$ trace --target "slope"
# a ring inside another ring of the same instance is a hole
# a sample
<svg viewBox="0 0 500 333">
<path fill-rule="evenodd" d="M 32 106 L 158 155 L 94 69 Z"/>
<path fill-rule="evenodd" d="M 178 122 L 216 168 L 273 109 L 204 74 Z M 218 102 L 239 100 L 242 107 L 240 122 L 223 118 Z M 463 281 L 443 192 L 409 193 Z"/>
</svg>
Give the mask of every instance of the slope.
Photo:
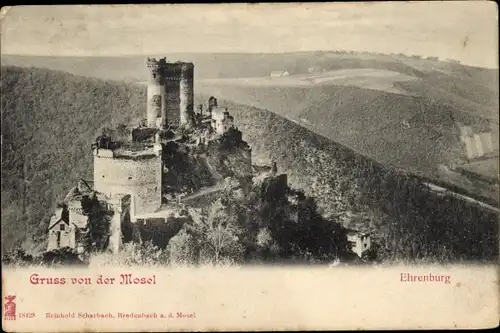
<svg viewBox="0 0 500 333">
<path fill-rule="evenodd" d="M 306 189 L 308 193 L 316 197 L 323 214 L 347 225 L 358 223 L 375 230 L 376 241 L 380 246 L 380 256 L 385 259 L 419 260 L 423 258 L 435 260 L 490 260 L 498 255 L 498 217 L 495 213 L 454 197 L 437 195 L 424 186 L 419 178 L 397 172 L 270 112 L 221 100 L 221 105 L 229 108 L 246 140 L 251 144 L 256 165 L 262 160 L 277 160 L 280 172 L 288 172 L 290 182 L 294 187 Z M 48 70 L 5 67 L 2 71 L 2 247 L 7 250 L 16 240 L 23 241 L 27 247 L 43 238 L 47 221 L 58 195 L 66 193 L 79 178 L 91 178 L 92 156 L 88 145 L 102 126 L 112 126 L 125 123 L 144 113 L 145 90 L 142 86 L 96 80 Z M 206 101 L 206 96 L 197 96 L 197 102 Z"/>
<path fill-rule="evenodd" d="M 287 70 L 291 75 L 308 73 L 310 68 L 328 71 L 343 69 L 362 68 L 389 70 L 411 76 L 420 77 L 428 73 L 437 72 L 467 77 L 487 85 L 498 82 L 498 75 L 495 71 L 456 64 L 449 62 L 410 56 L 337 51 L 317 51 L 315 52 L 302 52 L 274 54 L 258 53 L 184 53 L 162 54 L 157 56 L 165 56 L 172 61 L 182 60 L 194 62 L 196 66 L 195 75 L 199 78 L 226 78 L 263 77 L 268 76 L 272 70 Z M 2 54 L 1 61 L 2 66 L 38 67 L 65 71 L 77 75 L 82 75 L 104 79 L 121 80 L 140 82 L 147 78 L 144 68 L 146 57 L 142 55 L 137 55 L 114 57 L 75 57 L 53 56 L 27 56 Z"/>
<path fill-rule="evenodd" d="M 107 82 L 44 69 L 26 69 L 14 67 L 2 67 L 1 83 L 2 95 L 1 105 L 2 115 L 2 247 L 10 247 L 15 242 L 29 234 L 28 241 L 36 234 L 35 230 L 39 223 L 46 223 L 54 208 L 57 195 L 64 195 L 81 178 L 92 179 L 92 155 L 90 144 L 99 133 L 99 129 L 105 124 L 111 126 L 131 121 L 135 115 L 143 114 L 145 91 L 119 82 Z"/>
<path fill-rule="evenodd" d="M 315 196 L 322 213 L 346 225 L 372 229 L 379 250 L 378 255 L 392 262 L 399 260 L 409 261 L 422 260 L 429 262 L 444 261 L 488 261 L 498 254 L 498 211 L 486 209 L 458 197 L 434 192 L 425 185 L 429 180 L 391 168 L 358 154 L 346 147 L 318 135 L 272 112 L 228 101 L 219 100 L 221 105 L 228 107 L 236 122 L 245 135 L 244 139 L 251 144 L 256 163 L 273 160 L 277 162 L 279 169 L 288 172 L 291 187 L 304 189 L 307 195 Z M 487 197 L 479 199 L 488 201 Z"/>
<path fill-rule="evenodd" d="M 234 102 L 272 111 L 336 142 L 342 143 L 362 154 L 373 158 L 382 163 L 404 169 L 430 177 L 444 180 L 450 178 L 448 173 L 443 174 L 443 167 L 452 168 L 467 161 L 460 137 L 459 124 L 471 125 L 492 132 L 493 146 L 498 147 L 498 100 L 494 85 L 486 86 L 477 80 L 471 83 L 472 78 L 457 79 L 455 74 L 429 73 L 421 73 L 421 78 L 393 83 L 406 94 L 393 93 L 380 89 L 364 89 L 351 84 L 319 84 L 307 86 L 294 86 L 280 83 L 288 78 L 271 79 L 274 85 L 259 85 L 241 81 L 226 79 L 203 81 L 196 86 L 200 91 L 226 97 Z M 493 198 L 498 196 L 497 189 L 493 189 L 471 183 L 465 177 L 455 176 L 454 184 Z"/>
</svg>

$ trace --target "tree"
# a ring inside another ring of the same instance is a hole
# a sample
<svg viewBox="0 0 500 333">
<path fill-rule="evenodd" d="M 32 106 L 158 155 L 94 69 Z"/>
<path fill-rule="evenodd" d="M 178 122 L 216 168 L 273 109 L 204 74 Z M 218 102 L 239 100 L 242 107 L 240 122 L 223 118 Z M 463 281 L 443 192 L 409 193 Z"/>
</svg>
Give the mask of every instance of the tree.
<svg viewBox="0 0 500 333">
<path fill-rule="evenodd" d="M 207 216 L 201 216 L 194 217 L 194 222 L 190 232 L 199 240 L 200 245 L 201 257 L 205 258 L 218 264 L 227 259 L 232 260 L 240 260 L 244 250 L 241 244 L 240 239 L 243 233 L 241 228 L 237 226 L 237 220 L 236 216 L 229 214 L 226 206 L 222 205 L 220 198 L 210 206 Z"/>
<path fill-rule="evenodd" d="M 187 232 L 185 228 L 182 228 L 180 232 L 172 238 L 170 239 L 166 249 L 171 264 L 178 264 L 182 265 L 198 263 L 199 257 L 199 248 L 198 243 L 195 239 L 191 234 Z"/>
<path fill-rule="evenodd" d="M 150 241 L 141 244 L 135 243 L 125 243 L 119 254 L 107 255 L 104 256 L 104 264 L 134 266 L 138 265 L 143 266 L 152 266 L 164 264 L 166 261 L 166 256 L 164 251 L 156 246 Z M 94 260 L 99 257 L 93 257 Z"/>
<path fill-rule="evenodd" d="M 14 248 L 7 252 L 8 251 L 2 251 L 2 263 L 6 265 L 15 265 L 22 266 L 27 264 L 31 264 L 34 260 L 33 256 L 29 255 L 25 251 L 22 247 L 21 242 L 17 242 Z"/>
<path fill-rule="evenodd" d="M 82 200 L 82 207 L 84 214 L 88 216 L 89 231 L 88 234 L 89 247 L 93 250 L 101 251 L 106 249 L 109 243 L 109 239 L 110 233 L 109 228 L 113 212 L 109 211 L 102 206 L 94 193 L 91 199 L 88 195 L 83 196 Z"/>
</svg>

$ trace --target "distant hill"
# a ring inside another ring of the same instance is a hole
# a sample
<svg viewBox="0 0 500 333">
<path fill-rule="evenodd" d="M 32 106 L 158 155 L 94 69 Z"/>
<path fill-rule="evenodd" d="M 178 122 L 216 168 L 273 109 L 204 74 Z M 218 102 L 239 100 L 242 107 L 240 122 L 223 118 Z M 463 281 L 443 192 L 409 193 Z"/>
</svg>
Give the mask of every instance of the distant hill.
<svg viewBox="0 0 500 333">
<path fill-rule="evenodd" d="M 306 189 L 309 194 L 316 196 L 321 211 L 335 221 L 374 229 L 380 255 L 391 260 L 496 260 L 498 253 L 498 214 L 451 196 L 440 196 L 423 185 L 421 179 L 384 166 L 349 149 L 271 112 L 227 101 L 219 97 L 221 106 L 228 107 L 245 138 L 252 145 L 254 162 L 276 160 L 280 172 L 286 172 L 293 187 Z M 27 247 L 43 239 L 48 219 L 56 202 L 81 178 L 92 178 L 92 156 L 89 144 L 103 126 L 113 127 L 121 123 L 128 123 L 145 114 L 145 86 L 103 81 L 44 69 L 26 69 L 14 67 L 2 67 L 2 249 L 10 249 L 15 241 L 22 241 Z M 207 100 L 207 95 L 197 96 L 197 104 Z"/>
<path fill-rule="evenodd" d="M 382 163 L 400 168 L 429 177 L 453 182 L 453 184 L 494 198 L 498 197 L 498 188 L 474 184 L 464 177 L 450 170 L 459 165 L 467 163 L 464 146 L 460 139 L 460 125 L 469 125 L 485 131 L 491 131 L 494 148 L 499 146 L 498 117 L 498 71 L 487 70 L 445 63 L 440 67 L 437 61 L 433 67 L 424 68 L 418 65 L 412 73 L 407 62 L 395 63 L 370 63 L 375 67 L 370 70 L 342 69 L 326 72 L 275 78 L 219 79 L 203 80 L 196 86 L 199 91 L 225 97 L 237 103 L 268 110 L 287 118 L 316 133 L 347 146 Z"/>
<path fill-rule="evenodd" d="M 228 101 L 220 100 L 219 104 L 229 109 L 246 140 L 251 144 L 255 163 L 274 160 L 278 163 L 279 170 L 288 173 L 291 186 L 304 189 L 306 194 L 315 196 L 319 206 L 325 214 L 351 227 L 372 230 L 376 242 L 380 245 L 379 254 L 392 260 L 417 261 L 447 260 L 483 261 L 498 255 L 498 213 L 459 199 L 430 191 L 424 184 L 429 180 L 379 163 L 363 156 L 344 146 L 312 132 L 272 112 Z M 496 199 L 477 198 L 498 207 Z M 463 191 L 467 195 L 475 195 Z"/>
<path fill-rule="evenodd" d="M 466 77 L 494 87 L 499 78 L 496 71 L 462 65 L 450 62 L 417 58 L 401 55 L 387 55 L 338 51 L 334 52 L 318 51 L 316 52 L 304 52 L 273 54 L 259 53 L 178 53 L 157 55 L 157 57 L 165 56 L 171 61 L 181 60 L 194 62 L 196 67 L 195 74 L 198 78 L 228 78 L 259 77 L 268 76 L 273 70 L 287 70 L 291 75 L 307 73 L 310 68 L 329 70 L 334 70 L 356 68 L 369 68 L 389 70 L 412 76 L 419 76 L 429 72 L 457 73 L 461 77 Z M 9 55 L 2 54 L 1 61 L 2 66 L 8 65 L 26 67 L 38 67 L 65 71 L 73 74 L 113 80 L 123 80 L 133 82 L 139 82 L 147 80 L 147 74 L 144 69 L 146 56 L 138 55 L 112 57 L 83 57 L 31 56 Z"/>
<path fill-rule="evenodd" d="M 498 70 L 466 66 L 455 62 L 441 61 L 413 56 L 344 52 L 323 52 L 319 51 L 275 54 L 166 54 L 168 59 L 194 61 L 196 68 L 195 90 L 201 93 L 222 96 L 238 103 L 272 111 L 291 120 L 312 131 L 349 147 L 380 162 L 454 184 L 473 192 L 493 198 L 498 197 L 498 188 L 476 184 L 457 172 L 450 171 L 456 166 L 467 163 L 459 134 L 458 124 L 469 124 L 492 132 L 494 146 L 499 146 L 498 117 Z M 44 67 L 97 78 L 143 83 L 147 77 L 144 65 L 145 56 L 105 57 L 39 57 L 2 55 L 2 65 Z M 275 70 L 287 70 L 291 79 L 268 80 L 270 73 Z"/>
</svg>

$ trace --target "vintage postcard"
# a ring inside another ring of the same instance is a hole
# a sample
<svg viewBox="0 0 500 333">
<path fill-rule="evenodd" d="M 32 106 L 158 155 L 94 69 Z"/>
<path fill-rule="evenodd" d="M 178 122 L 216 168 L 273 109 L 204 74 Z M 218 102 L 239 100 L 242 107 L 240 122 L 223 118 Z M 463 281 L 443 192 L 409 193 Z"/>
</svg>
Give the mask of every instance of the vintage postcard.
<svg viewBox="0 0 500 333">
<path fill-rule="evenodd" d="M 246 4 L 14 6 L 1 8 L 1 164 L 2 328 L 8 332 L 254 331 L 491 328 L 499 325 L 498 263 L 499 247 L 499 116 L 498 7 L 490 1 L 384 2 Z"/>
</svg>

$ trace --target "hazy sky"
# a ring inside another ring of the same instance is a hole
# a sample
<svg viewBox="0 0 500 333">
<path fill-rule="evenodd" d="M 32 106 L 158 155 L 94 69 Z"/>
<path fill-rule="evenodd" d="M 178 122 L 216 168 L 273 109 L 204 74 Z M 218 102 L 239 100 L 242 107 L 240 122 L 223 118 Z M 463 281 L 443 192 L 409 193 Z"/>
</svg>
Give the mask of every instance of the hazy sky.
<svg viewBox="0 0 500 333">
<path fill-rule="evenodd" d="M 6 54 L 43 55 L 99 55 L 154 54 L 184 52 L 276 52 L 322 50 L 348 50 L 429 55 L 457 59 L 466 64 L 489 67 L 498 67 L 498 16 L 496 4 L 488 1 L 468 2 L 361 3 L 289 4 L 185 5 L 61 6 L 26 6 L 12 7 L 2 19 L 1 32 L 1 51 Z"/>
</svg>

